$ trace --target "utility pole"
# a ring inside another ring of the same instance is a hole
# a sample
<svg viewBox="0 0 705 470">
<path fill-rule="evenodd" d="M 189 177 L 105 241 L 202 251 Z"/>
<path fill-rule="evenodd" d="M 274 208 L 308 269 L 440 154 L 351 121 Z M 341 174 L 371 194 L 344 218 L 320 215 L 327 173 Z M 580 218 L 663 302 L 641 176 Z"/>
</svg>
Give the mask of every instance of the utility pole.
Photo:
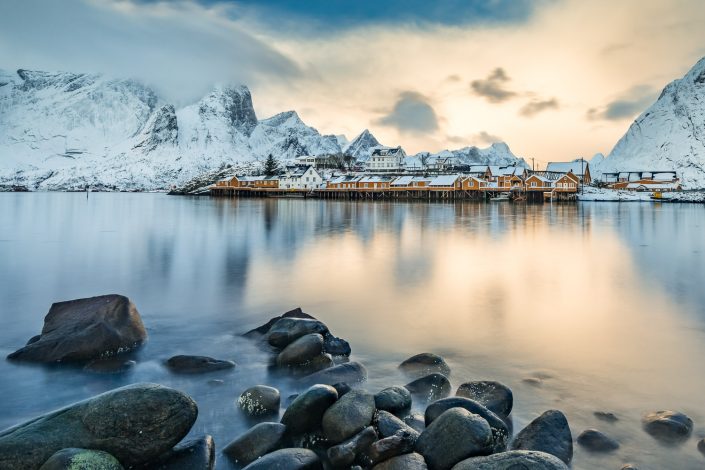
<svg viewBox="0 0 705 470">
<path fill-rule="evenodd" d="M 584 159 L 585 158 L 581 157 L 581 177 L 579 178 L 581 194 L 584 194 L 584 178 L 585 174 L 584 167 Z"/>
<path fill-rule="evenodd" d="M 534 157 L 531 157 L 532 163 L 532 172 L 536 171 L 535 170 L 535 161 Z"/>
</svg>

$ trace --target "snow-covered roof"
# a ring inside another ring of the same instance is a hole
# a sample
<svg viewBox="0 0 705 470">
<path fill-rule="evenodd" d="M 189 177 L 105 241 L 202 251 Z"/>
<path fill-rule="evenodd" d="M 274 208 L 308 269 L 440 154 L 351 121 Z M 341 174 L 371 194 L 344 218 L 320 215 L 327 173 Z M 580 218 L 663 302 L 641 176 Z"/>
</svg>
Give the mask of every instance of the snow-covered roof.
<svg viewBox="0 0 705 470">
<path fill-rule="evenodd" d="M 637 189 L 642 187 L 646 189 L 650 189 L 654 190 L 661 189 L 677 189 L 678 184 L 673 182 L 641 182 L 627 183 L 626 189 Z"/>
<path fill-rule="evenodd" d="M 413 179 L 414 182 L 429 182 L 434 178 L 429 177 L 421 176 L 414 176 Z"/>
<path fill-rule="evenodd" d="M 582 160 L 578 159 L 570 162 L 549 162 L 547 165 L 546 171 L 550 172 L 563 173 L 573 172 L 575 175 L 582 176 L 589 166 L 589 162 Z"/>
<path fill-rule="evenodd" d="M 534 174 L 529 177 L 530 178 L 536 178 L 545 183 L 550 183 L 551 181 L 550 179 L 543 176 L 537 175 L 538 174 Z"/>
<path fill-rule="evenodd" d="M 484 173 L 488 170 L 488 165 L 471 165 L 469 171 L 471 173 Z"/>
<path fill-rule="evenodd" d="M 413 181 L 414 177 L 412 176 L 402 176 L 397 178 L 392 181 L 391 186 L 408 186 Z"/>
<path fill-rule="evenodd" d="M 391 181 L 392 177 L 382 176 L 363 176 L 359 181 L 359 182 L 364 183 L 380 183 L 387 182 Z"/>
<path fill-rule="evenodd" d="M 453 175 L 440 175 L 433 178 L 429 184 L 431 186 L 452 186 L 459 177 L 459 174 Z"/>
</svg>

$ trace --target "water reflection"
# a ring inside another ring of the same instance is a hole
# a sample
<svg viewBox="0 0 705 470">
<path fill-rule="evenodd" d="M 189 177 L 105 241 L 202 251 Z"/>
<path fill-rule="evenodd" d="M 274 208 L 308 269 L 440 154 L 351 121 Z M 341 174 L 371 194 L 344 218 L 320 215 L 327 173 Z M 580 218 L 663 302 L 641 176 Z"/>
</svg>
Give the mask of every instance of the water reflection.
<svg viewBox="0 0 705 470">
<path fill-rule="evenodd" d="M 696 468 L 703 462 L 692 440 L 679 449 L 660 449 L 639 428 L 640 413 L 652 409 L 676 408 L 692 415 L 698 433 L 705 432 L 702 397 L 705 381 L 696 358 L 703 354 L 705 303 L 702 233 L 705 211 L 701 206 L 596 203 L 576 205 L 361 203 L 301 200 L 230 200 L 142 194 L 92 194 L 88 202 L 81 194 L 0 194 L 0 321 L 0 353 L 8 354 L 41 328 L 42 319 L 52 301 L 115 292 L 127 294 L 137 303 L 152 336 L 133 373 L 119 377 L 94 376 L 80 371 L 0 364 L 0 426 L 6 426 L 77 399 L 130 382 L 155 381 L 182 388 L 196 397 L 202 412 L 194 432 L 212 432 L 221 447 L 246 426 L 232 406 L 238 392 L 255 383 L 272 383 L 293 394 L 295 386 L 266 375 L 262 353 L 235 335 L 272 315 L 298 305 L 321 317 L 336 333 L 350 339 L 355 355 L 370 367 L 370 390 L 403 380 L 394 366 L 406 356 L 425 350 L 443 353 L 452 365 L 454 387 L 465 380 L 491 378 L 504 381 L 516 391 L 515 427 L 519 428 L 546 408 L 560 407 L 567 413 L 575 434 L 587 427 L 599 427 L 623 442 L 619 452 L 601 459 L 576 451 L 575 468 L 617 467 L 629 459 L 649 468 Z M 159 362 L 176 353 L 208 354 L 239 362 L 235 372 L 225 376 L 225 393 L 198 379 L 171 376 Z M 591 413 L 596 410 L 615 411 L 621 418 L 616 424 L 601 424 Z M 538 387 L 521 379 L 540 378 Z"/>
</svg>

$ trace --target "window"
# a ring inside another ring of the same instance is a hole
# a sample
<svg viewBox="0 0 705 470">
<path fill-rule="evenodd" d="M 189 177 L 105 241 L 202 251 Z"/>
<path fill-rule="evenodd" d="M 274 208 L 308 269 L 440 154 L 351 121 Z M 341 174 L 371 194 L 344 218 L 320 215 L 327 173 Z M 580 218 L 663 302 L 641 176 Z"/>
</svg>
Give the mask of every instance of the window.
<svg viewBox="0 0 705 470">
<path fill-rule="evenodd" d="M 536 182 L 531 182 L 531 187 L 536 187 Z"/>
</svg>

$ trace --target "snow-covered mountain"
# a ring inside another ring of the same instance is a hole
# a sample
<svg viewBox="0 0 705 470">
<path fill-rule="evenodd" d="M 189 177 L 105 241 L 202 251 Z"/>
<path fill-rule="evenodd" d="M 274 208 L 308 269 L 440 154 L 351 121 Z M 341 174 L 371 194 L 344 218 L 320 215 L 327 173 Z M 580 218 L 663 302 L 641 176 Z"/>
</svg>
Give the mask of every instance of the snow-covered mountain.
<svg viewBox="0 0 705 470">
<path fill-rule="evenodd" d="M 591 171 L 598 174 L 617 171 L 677 171 L 684 188 L 705 188 L 705 58 L 703 58 L 681 79 L 676 80 L 667 85 L 656 102 L 637 118 L 604 161 L 598 164 L 591 163 Z"/>
<path fill-rule="evenodd" d="M 463 165 L 489 165 L 506 166 L 517 165 L 529 168 L 525 160 L 514 155 L 507 144 L 502 142 L 490 144 L 489 147 L 482 149 L 475 146 L 466 147 L 456 150 L 445 150 L 436 153 L 422 152 L 412 156 L 408 157 L 408 165 L 419 168 L 423 166 L 421 163 L 422 156 L 427 156 L 427 165 L 432 165 L 437 161 L 444 161 L 448 163 Z"/>
<path fill-rule="evenodd" d="M 370 156 L 373 148 L 381 145 L 380 143 L 368 129 L 366 129 L 350 142 L 343 150 L 344 153 L 352 156 L 359 160 L 363 161 L 367 160 Z"/>
</svg>

